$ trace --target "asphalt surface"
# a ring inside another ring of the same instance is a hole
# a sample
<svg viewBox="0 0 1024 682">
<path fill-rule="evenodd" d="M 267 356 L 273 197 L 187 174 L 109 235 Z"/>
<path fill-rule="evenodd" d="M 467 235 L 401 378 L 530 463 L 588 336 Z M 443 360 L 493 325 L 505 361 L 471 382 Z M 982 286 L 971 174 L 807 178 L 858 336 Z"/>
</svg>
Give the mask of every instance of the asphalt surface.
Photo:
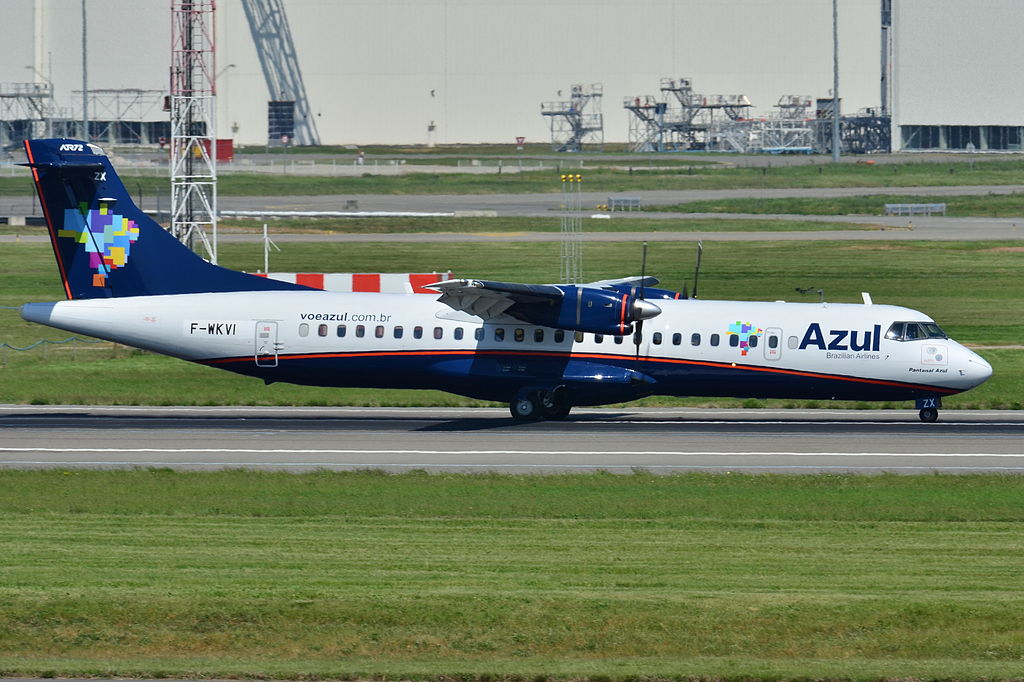
<svg viewBox="0 0 1024 682">
<path fill-rule="evenodd" d="M 943 411 L 939 423 L 922 424 L 914 411 L 628 409 L 577 409 L 567 421 L 515 424 L 504 409 L 172 407 L 162 408 L 108 407 L 0 406 L 0 467 L 121 468 L 160 466 L 188 470 L 243 468 L 292 471 L 361 469 L 539 473 L 604 470 L 627 473 L 637 468 L 664 474 L 691 470 L 807 473 L 824 471 L 921 473 L 978 471 L 1024 473 L 1024 412 Z"/>
</svg>

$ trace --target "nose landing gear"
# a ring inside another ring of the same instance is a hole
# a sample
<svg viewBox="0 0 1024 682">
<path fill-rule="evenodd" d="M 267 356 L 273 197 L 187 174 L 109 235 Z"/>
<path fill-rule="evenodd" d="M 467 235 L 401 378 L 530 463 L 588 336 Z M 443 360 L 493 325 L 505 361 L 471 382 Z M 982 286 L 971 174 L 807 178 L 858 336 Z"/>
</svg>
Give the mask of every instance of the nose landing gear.
<svg viewBox="0 0 1024 682">
<path fill-rule="evenodd" d="M 939 413 L 939 408 L 941 408 L 941 399 L 937 397 L 933 398 L 925 398 L 917 399 L 915 405 L 919 410 L 919 417 L 922 422 L 928 423 L 932 423 L 937 421 Z"/>
</svg>

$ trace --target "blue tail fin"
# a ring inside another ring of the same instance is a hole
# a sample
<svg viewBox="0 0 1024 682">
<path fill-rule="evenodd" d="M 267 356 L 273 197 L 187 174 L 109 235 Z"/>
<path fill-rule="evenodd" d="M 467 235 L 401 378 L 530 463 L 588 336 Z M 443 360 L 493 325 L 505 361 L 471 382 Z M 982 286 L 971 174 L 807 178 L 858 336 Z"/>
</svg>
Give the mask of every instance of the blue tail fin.
<svg viewBox="0 0 1024 682">
<path fill-rule="evenodd" d="M 31 168 L 67 297 L 73 299 L 213 292 L 302 289 L 306 287 L 250 275 L 210 264 L 182 244 L 136 206 L 101 148 L 81 141 L 65 139 L 44 139 L 25 141 L 28 164 Z"/>
</svg>

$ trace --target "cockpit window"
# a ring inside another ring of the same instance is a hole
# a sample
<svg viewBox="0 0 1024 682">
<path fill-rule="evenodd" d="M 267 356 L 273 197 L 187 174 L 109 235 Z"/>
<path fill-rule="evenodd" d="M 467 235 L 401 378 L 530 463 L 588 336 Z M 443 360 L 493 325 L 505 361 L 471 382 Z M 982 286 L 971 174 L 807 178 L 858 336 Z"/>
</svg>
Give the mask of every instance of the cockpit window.
<svg viewBox="0 0 1024 682">
<path fill-rule="evenodd" d="M 894 322 L 885 334 L 885 339 L 900 341 L 907 341 L 928 338 L 948 338 L 944 331 L 934 322 Z"/>
</svg>

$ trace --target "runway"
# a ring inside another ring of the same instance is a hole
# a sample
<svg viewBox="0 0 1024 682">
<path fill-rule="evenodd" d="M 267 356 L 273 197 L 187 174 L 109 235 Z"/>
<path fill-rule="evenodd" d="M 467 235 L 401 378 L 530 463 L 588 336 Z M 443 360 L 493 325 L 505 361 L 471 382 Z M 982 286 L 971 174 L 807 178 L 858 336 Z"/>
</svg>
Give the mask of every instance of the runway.
<svg viewBox="0 0 1024 682">
<path fill-rule="evenodd" d="M 567 421 L 514 424 L 504 409 L 394 408 L 193 408 L 0 406 L 0 468 L 105 468 L 168 467 L 184 470 L 239 468 L 284 471 L 375 469 L 392 471 L 549 473 L 604 470 L 625 474 L 639 469 L 663 474 L 688 471 L 920 473 L 933 472 L 985 472 L 1024 473 L 1024 412 L 944 411 L 939 423 L 920 424 L 914 411 L 629 409 L 578 409 Z"/>
</svg>

